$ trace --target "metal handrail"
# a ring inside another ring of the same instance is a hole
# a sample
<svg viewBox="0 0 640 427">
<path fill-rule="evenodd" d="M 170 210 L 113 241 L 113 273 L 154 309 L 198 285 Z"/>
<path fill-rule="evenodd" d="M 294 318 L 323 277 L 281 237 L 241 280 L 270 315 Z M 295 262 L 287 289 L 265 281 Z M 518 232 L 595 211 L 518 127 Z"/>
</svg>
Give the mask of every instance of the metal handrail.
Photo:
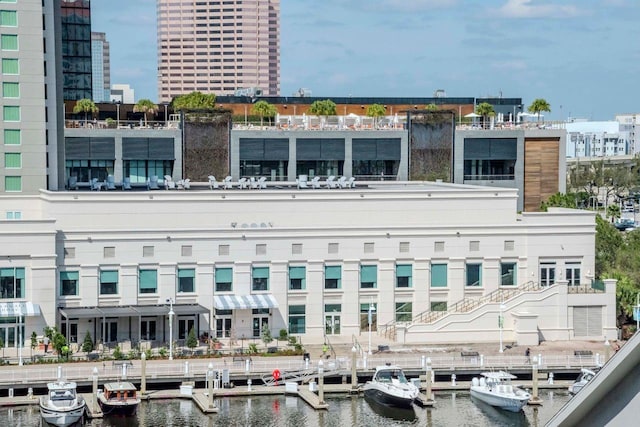
<svg viewBox="0 0 640 427">
<path fill-rule="evenodd" d="M 484 304 L 498 302 L 503 302 L 512 298 L 526 291 L 537 290 L 540 288 L 540 284 L 530 281 L 518 287 L 510 289 L 506 288 L 499 288 L 490 293 L 479 298 L 466 298 L 457 302 L 451 306 L 445 311 L 425 311 L 413 317 L 412 323 L 425 323 L 429 324 L 434 322 L 441 318 L 453 313 L 465 313 L 471 311 Z"/>
</svg>

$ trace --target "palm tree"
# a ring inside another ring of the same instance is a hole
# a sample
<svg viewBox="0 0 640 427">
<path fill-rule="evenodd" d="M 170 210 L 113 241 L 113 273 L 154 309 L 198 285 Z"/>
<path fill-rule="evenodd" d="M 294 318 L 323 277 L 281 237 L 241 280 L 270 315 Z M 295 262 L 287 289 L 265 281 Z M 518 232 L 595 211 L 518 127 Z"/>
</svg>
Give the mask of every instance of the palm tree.
<svg viewBox="0 0 640 427">
<path fill-rule="evenodd" d="M 483 128 L 485 124 L 488 117 L 492 117 L 495 116 L 495 111 L 492 105 L 488 103 L 484 102 L 478 105 L 477 105 L 475 113 L 481 116 L 482 116 Z"/>
<path fill-rule="evenodd" d="M 425 106 L 425 110 L 430 111 L 435 111 L 439 110 L 438 106 L 434 103 L 432 103 Z"/>
<path fill-rule="evenodd" d="M 263 100 L 262 100 L 255 103 L 252 107 L 252 112 L 260 116 L 261 120 L 261 128 L 263 125 L 263 118 L 266 116 L 272 118 L 277 112 L 276 107 L 273 105 Z"/>
<path fill-rule="evenodd" d="M 88 113 L 97 113 L 99 110 L 95 103 L 91 99 L 85 98 L 77 101 L 73 109 L 73 113 L 76 114 L 80 113 L 84 113 L 85 117 L 84 121 L 86 126 L 87 121 L 87 117 Z"/>
<path fill-rule="evenodd" d="M 537 114 L 538 118 L 538 123 L 540 120 L 540 113 L 543 112 L 551 112 L 550 104 L 544 99 L 538 98 L 537 100 L 536 98 L 528 108 L 529 113 Z"/>
<path fill-rule="evenodd" d="M 133 112 L 135 113 L 140 112 L 144 112 L 144 120 L 145 128 L 147 125 L 147 113 L 151 114 L 155 114 L 158 110 L 158 106 L 149 99 L 141 99 L 134 105 Z"/>
<path fill-rule="evenodd" d="M 386 110 L 385 106 L 384 106 L 380 104 L 372 104 L 367 107 L 366 114 L 369 117 L 373 117 L 375 122 L 375 126 L 377 126 L 377 122 L 378 118 L 385 115 Z"/>
<path fill-rule="evenodd" d="M 325 100 L 318 100 L 313 102 L 309 108 L 309 113 L 315 115 L 324 116 L 326 120 L 329 115 L 336 115 L 337 109 L 336 105 L 330 98 Z"/>
</svg>

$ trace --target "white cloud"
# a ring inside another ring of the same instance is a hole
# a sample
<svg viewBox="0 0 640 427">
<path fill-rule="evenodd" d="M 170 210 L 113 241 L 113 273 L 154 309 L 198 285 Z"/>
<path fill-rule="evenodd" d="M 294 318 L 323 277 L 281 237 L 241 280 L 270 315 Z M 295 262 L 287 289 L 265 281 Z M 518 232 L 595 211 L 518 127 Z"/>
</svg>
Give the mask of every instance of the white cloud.
<svg viewBox="0 0 640 427">
<path fill-rule="evenodd" d="M 500 14 L 505 17 L 512 18 L 556 18 L 577 16 L 581 13 L 575 6 L 567 5 L 556 5 L 546 4 L 548 5 L 533 4 L 535 0 L 507 0 L 506 4 L 500 8 Z"/>
</svg>

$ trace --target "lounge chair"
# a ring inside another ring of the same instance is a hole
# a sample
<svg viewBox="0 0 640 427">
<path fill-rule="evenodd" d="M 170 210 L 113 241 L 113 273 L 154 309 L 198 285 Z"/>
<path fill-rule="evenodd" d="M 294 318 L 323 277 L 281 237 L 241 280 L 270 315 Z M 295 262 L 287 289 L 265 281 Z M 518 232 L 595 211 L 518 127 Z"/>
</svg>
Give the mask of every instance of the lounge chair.
<svg viewBox="0 0 640 427">
<path fill-rule="evenodd" d="M 155 176 L 151 176 L 147 181 L 147 186 L 148 190 L 157 190 L 159 189 L 158 176 L 154 175 Z"/>
<path fill-rule="evenodd" d="M 355 188 L 355 179 L 354 177 L 350 177 L 347 181 L 346 183 L 346 187 L 344 188 Z"/>
<path fill-rule="evenodd" d="M 170 175 L 165 175 L 164 178 L 164 182 L 165 190 L 176 189 L 176 183 L 172 178 Z"/>
<path fill-rule="evenodd" d="M 249 182 L 249 188 L 254 189 L 258 189 L 258 183 L 255 177 L 250 177 Z"/>
<path fill-rule="evenodd" d="M 308 185 L 308 176 L 306 175 L 300 175 L 296 181 L 298 190 L 299 189 L 305 189 L 309 188 Z"/>
<path fill-rule="evenodd" d="M 249 181 L 247 180 L 248 179 L 243 177 L 239 179 L 238 186 L 239 189 L 247 189 L 249 185 Z"/>
<path fill-rule="evenodd" d="M 224 180 L 223 182 L 224 184 L 224 189 L 232 189 L 233 187 L 232 178 L 231 176 L 227 176 Z"/>
<path fill-rule="evenodd" d="M 320 182 L 320 178 L 319 176 L 315 176 L 311 181 L 309 181 L 310 184 L 312 189 L 319 189 L 321 185 Z"/>
<path fill-rule="evenodd" d="M 104 182 L 98 182 L 98 180 L 97 178 L 93 178 L 90 183 L 90 189 L 93 191 L 99 191 L 102 189 L 103 183 Z"/>
<path fill-rule="evenodd" d="M 68 178 L 68 184 L 67 186 L 68 190 L 78 190 L 78 185 L 77 176 L 72 176 Z"/>
<path fill-rule="evenodd" d="M 342 176 L 338 179 L 337 183 L 337 187 L 343 189 L 341 188 L 346 188 L 347 179 L 345 176 Z"/>
<path fill-rule="evenodd" d="M 107 176 L 106 185 L 106 190 L 115 190 L 116 188 L 115 180 L 113 175 L 109 175 Z"/>
<path fill-rule="evenodd" d="M 215 189 L 219 189 L 219 184 L 215 177 L 215 176 L 210 175 L 212 176 L 208 176 L 209 183 L 209 187 L 211 190 Z"/>
<path fill-rule="evenodd" d="M 122 185 L 122 189 L 125 190 L 130 190 L 132 189 L 131 184 L 130 177 L 124 177 L 123 180 Z"/>
<path fill-rule="evenodd" d="M 266 177 L 260 177 L 257 182 L 258 184 L 258 189 L 265 189 L 267 188 L 266 181 L 267 181 Z"/>
<path fill-rule="evenodd" d="M 177 185 L 177 189 L 181 189 L 186 190 L 190 189 L 190 180 L 189 178 L 185 178 L 185 179 L 180 180 L 176 183 Z"/>
<path fill-rule="evenodd" d="M 326 183 L 326 188 L 330 189 L 337 188 L 337 181 L 335 180 L 335 176 L 332 175 L 328 177 L 325 183 Z"/>
</svg>

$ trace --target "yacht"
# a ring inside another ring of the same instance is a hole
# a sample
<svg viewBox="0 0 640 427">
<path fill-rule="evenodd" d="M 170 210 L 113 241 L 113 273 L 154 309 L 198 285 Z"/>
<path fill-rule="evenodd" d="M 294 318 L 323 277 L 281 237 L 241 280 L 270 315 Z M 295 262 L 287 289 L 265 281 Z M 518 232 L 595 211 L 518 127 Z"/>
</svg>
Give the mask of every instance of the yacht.
<svg viewBox="0 0 640 427">
<path fill-rule="evenodd" d="M 515 376 L 503 371 L 497 372 L 484 372 L 480 378 L 474 377 L 470 388 L 471 396 L 483 402 L 495 407 L 514 412 L 521 411 L 524 405 L 526 405 L 531 396 L 529 393 L 511 384 L 511 380 L 516 378 Z"/>
<path fill-rule="evenodd" d="M 419 389 L 407 380 L 401 368 L 397 366 L 387 365 L 377 367 L 372 380 L 367 382 L 363 387 L 364 395 L 368 398 L 379 404 L 393 407 L 404 408 L 412 408 L 412 404 L 419 394 Z"/>
<path fill-rule="evenodd" d="M 597 373 L 593 371 L 582 367 L 580 374 L 574 383 L 570 385 L 568 389 L 570 394 L 574 395 L 580 391 Z"/>
<path fill-rule="evenodd" d="M 48 392 L 46 396 L 41 396 L 39 404 L 42 418 L 49 424 L 64 427 L 72 425 L 81 419 L 85 411 L 85 402 L 83 398 L 78 396 L 76 392 L 76 382 L 59 381 L 47 384 Z"/>
</svg>

